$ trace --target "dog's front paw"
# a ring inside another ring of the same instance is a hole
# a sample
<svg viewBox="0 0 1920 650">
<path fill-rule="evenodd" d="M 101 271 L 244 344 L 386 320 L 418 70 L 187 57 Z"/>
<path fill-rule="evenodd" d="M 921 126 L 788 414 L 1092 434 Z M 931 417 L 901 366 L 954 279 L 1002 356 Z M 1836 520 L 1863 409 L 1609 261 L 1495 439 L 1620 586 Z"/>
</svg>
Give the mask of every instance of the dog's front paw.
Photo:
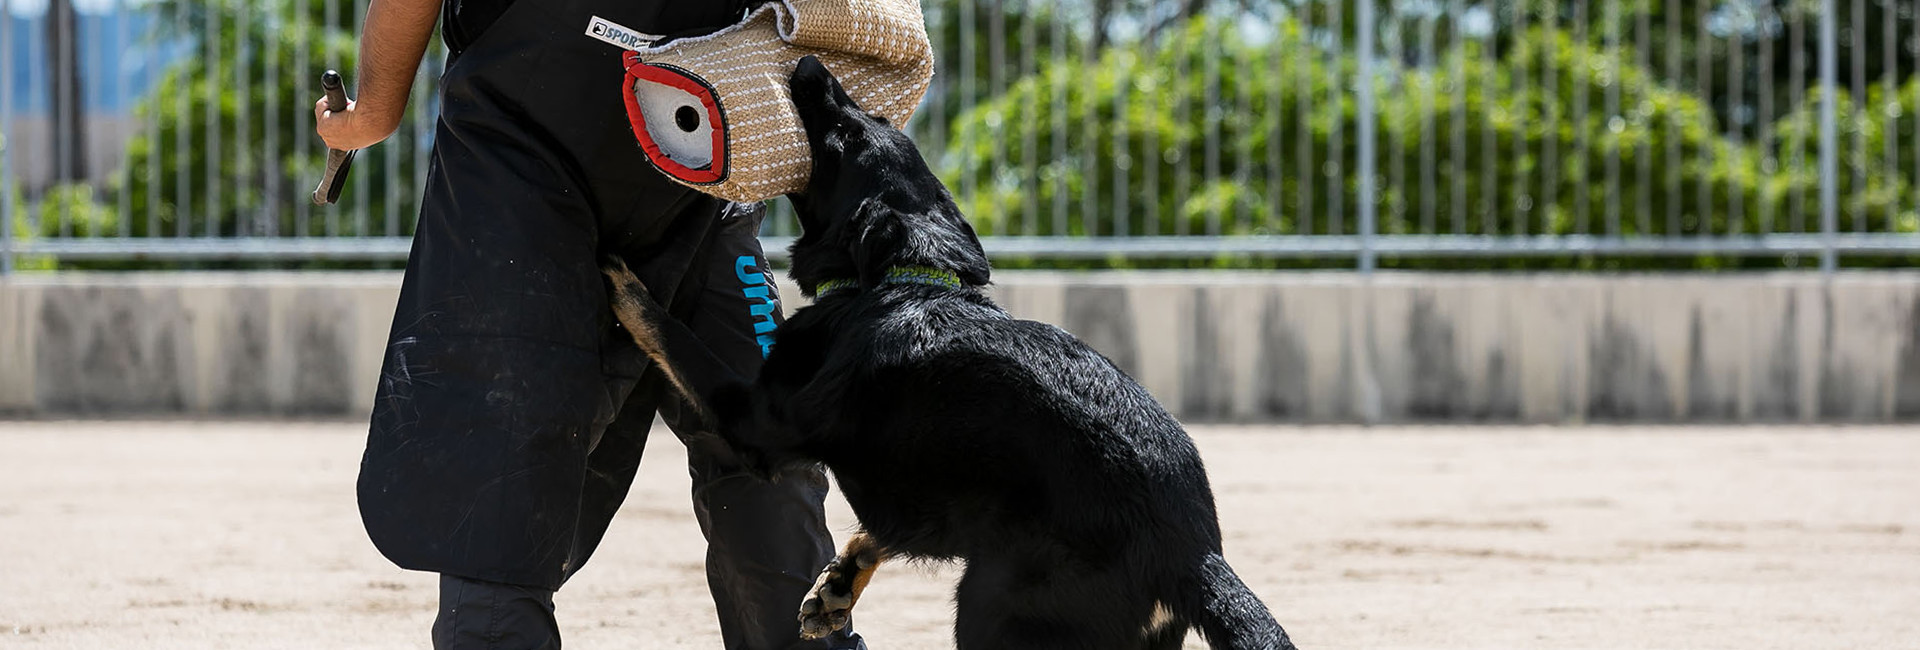
<svg viewBox="0 0 1920 650">
<path fill-rule="evenodd" d="M 855 600 L 854 583 L 856 575 L 836 559 L 822 572 L 808 596 L 801 605 L 799 615 L 801 637 L 809 640 L 822 638 L 849 625 L 852 606 Z"/>
</svg>

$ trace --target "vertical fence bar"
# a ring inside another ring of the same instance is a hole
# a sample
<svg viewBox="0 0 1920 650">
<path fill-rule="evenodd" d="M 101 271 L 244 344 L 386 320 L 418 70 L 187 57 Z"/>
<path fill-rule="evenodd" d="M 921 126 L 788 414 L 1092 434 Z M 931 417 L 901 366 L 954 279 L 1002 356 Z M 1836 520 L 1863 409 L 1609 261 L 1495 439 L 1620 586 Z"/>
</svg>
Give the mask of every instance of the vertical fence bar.
<svg viewBox="0 0 1920 650">
<path fill-rule="evenodd" d="M 1389 129 L 1384 135 L 1384 148 L 1395 154 L 1386 158 L 1386 166 L 1382 173 L 1379 202 L 1384 203 L 1387 210 L 1384 216 L 1390 230 L 1407 230 L 1409 206 L 1414 194 L 1407 190 L 1407 165 L 1418 164 L 1418 157 L 1399 155 L 1405 150 L 1402 129 Z M 1404 49 L 1403 25 L 1389 14 L 1386 28 L 1381 28 L 1376 14 L 1376 46 L 1391 54 L 1387 60 L 1398 67 Z M 1417 107 L 1410 115 L 1423 127 L 1426 121 L 1418 114 L 1426 112 Z M 1399 86 L 1399 95 L 1409 94 L 1403 85 L 1412 79 L 1405 79 L 1388 88 Z M 1418 102 L 1424 108 L 1424 98 L 1430 97 L 1430 92 L 1422 92 Z"/>
<path fill-rule="evenodd" d="M 1122 237 L 1131 234 L 1128 220 L 1131 215 L 1129 185 L 1133 156 L 1129 136 L 1129 112 L 1130 84 L 1123 79 L 1116 79 L 1112 104 L 1113 115 L 1112 120 L 1113 179 L 1111 197 L 1111 236 Z M 1121 55 L 1116 55 L 1113 65 L 1122 65 L 1120 61 Z"/>
<path fill-rule="evenodd" d="M 1819 112 L 1819 135 L 1820 141 L 1819 164 L 1819 194 L 1822 236 L 1821 271 L 1829 276 L 1836 270 L 1835 235 L 1837 224 L 1837 187 L 1835 113 L 1837 85 L 1835 6 L 1837 0 L 1822 0 L 1818 62 L 1822 96 Z"/>
<path fill-rule="evenodd" d="M 105 86 L 100 80 L 107 73 L 99 55 L 85 45 L 99 40 L 104 25 L 99 21 L 83 21 L 80 7 L 75 7 L 73 31 L 74 45 L 73 61 L 77 74 L 73 77 L 77 82 L 75 119 L 81 127 L 82 136 L 74 140 L 74 161 L 79 172 L 78 187 L 83 193 L 79 205 L 73 200 L 62 201 L 62 206 L 71 214 L 75 207 L 81 210 L 75 217 L 89 221 L 75 225 L 77 230 L 83 228 L 85 238 L 101 237 L 98 219 L 91 209 L 99 192 L 105 185 L 106 174 L 100 174 L 101 182 L 95 183 L 95 167 L 104 167 L 101 157 L 88 155 L 89 140 L 100 135 L 98 129 L 86 128 L 90 107 L 99 100 Z"/>
<path fill-rule="evenodd" d="M 1052 118 L 1052 160 L 1048 162 L 1052 168 L 1052 226 L 1051 235 L 1062 236 L 1069 234 L 1068 217 L 1071 184 L 1068 177 L 1067 160 L 1067 86 L 1069 82 L 1067 31 L 1060 7 L 1057 3 L 1052 5 L 1051 44 L 1050 60 L 1053 66 L 1053 77 L 1050 84 L 1053 94 Z"/>
<path fill-rule="evenodd" d="M 1729 98 L 1729 118 L 1724 126 L 1734 154 L 1723 159 L 1720 176 L 1727 179 L 1726 184 L 1727 205 L 1726 212 L 1727 227 L 1724 235 L 1737 235 L 1743 232 L 1746 213 L 1743 188 L 1736 178 L 1737 152 L 1745 147 L 1744 131 L 1746 127 L 1743 120 L 1747 107 L 1744 81 L 1745 55 L 1747 40 L 1739 33 L 1732 33 L 1727 37 Z"/>
<path fill-rule="evenodd" d="M 993 98 L 1003 97 L 1006 89 L 1006 3 L 1002 0 L 989 3 L 988 58 L 989 88 Z M 1006 147 L 994 145 L 991 149 L 992 163 L 985 168 L 992 171 L 982 184 L 986 193 L 997 192 L 999 174 L 1006 169 Z M 1018 128 L 1013 115 L 1001 115 L 994 127 L 993 141 L 997 143 L 1003 142 L 1008 129 Z M 994 221 L 993 233 L 997 235 L 1013 234 L 1010 221 L 1002 216 Z"/>
<path fill-rule="evenodd" d="M 1883 90 L 1882 106 L 1874 107 L 1876 112 L 1883 116 L 1884 163 L 1886 169 L 1892 172 L 1895 177 L 1889 179 L 1889 185 L 1898 185 L 1898 124 L 1900 117 L 1898 77 L 1894 49 L 1899 43 L 1895 31 L 1898 15 L 1892 3 L 1883 1 L 1880 6 L 1884 8 L 1881 18 L 1884 28 L 1882 47 L 1883 64 L 1881 85 Z M 1889 206 L 1884 227 L 1886 232 L 1895 232 L 1894 216 L 1900 209 L 1900 201 L 1896 197 Z"/>
<path fill-rule="evenodd" d="M 1694 36 L 1699 49 L 1694 54 L 1696 77 L 1694 87 L 1701 98 L 1711 97 L 1712 93 L 1714 36 L 1709 27 L 1714 7 L 1709 3 L 1698 3 L 1698 13 L 1695 17 L 1698 27 Z M 1693 153 L 1700 158 L 1699 164 L 1702 169 L 1709 170 L 1696 183 L 1696 202 L 1694 233 L 1697 237 L 1711 234 L 1711 222 L 1715 211 L 1713 170 L 1717 164 L 1710 138 Z M 1716 115 L 1709 111 L 1709 124 L 1716 128 L 1722 126 Z"/>
<path fill-rule="evenodd" d="M 936 57 L 934 74 L 923 102 L 931 119 L 924 121 L 934 147 L 925 152 L 929 159 L 940 159 L 947 151 L 946 143 L 949 137 L 950 117 L 947 104 L 953 99 L 952 64 L 948 57 Z M 946 9 L 937 8 L 933 11 L 929 26 L 930 34 L 946 34 L 945 25 L 957 24 L 952 12 Z"/>
<path fill-rule="evenodd" d="M 1092 17 L 1092 5 L 1085 5 L 1089 15 L 1084 22 L 1090 28 L 1084 40 L 1078 69 L 1083 72 L 1079 75 L 1082 113 L 1080 117 L 1083 184 L 1080 198 L 1081 210 L 1080 221 L 1084 236 L 1098 236 L 1098 205 L 1099 179 L 1102 168 L 1099 155 L 1100 143 L 1098 138 L 1100 121 L 1098 112 L 1096 71 L 1098 67 L 1099 53 L 1096 48 L 1096 32 L 1101 28 Z"/>
<path fill-rule="evenodd" d="M 1788 105 L 1798 111 L 1804 104 L 1806 82 L 1804 57 L 1805 31 L 1804 12 L 1793 12 L 1788 15 L 1794 19 L 1789 27 L 1789 65 L 1791 82 L 1789 86 Z M 1802 183 L 1796 182 L 1790 186 L 1789 199 L 1789 231 L 1795 233 L 1805 233 L 1805 216 L 1803 206 L 1806 199 Z M 1794 137 L 1792 142 L 1788 164 L 1795 179 L 1801 178 L 1805 167 L 1805 137 Z"/>
<path fill-rule="evenodd" d="M 1033 124 L 1022 120 L 1020 126 L 1022 137 L 1022 166 L 1024 182 L 1022 186 L 1022 206 L 1020 234 L 1030 236 L 1037 234 L 1039 185 L 1037 141 L 1039 129 Z M 1021 78 L 1036 79 L 1037 66 L 1035 50 L 1041 45 L 1037 39 L 1037 25 L 1043 0 L 1028 0 L 1022 4 L 1019 50 Z"/>
<path fill-rule="evenodd" d="M 977 26 L 976 3 L 962 0 L 958 4 L 958 16 L 959 56 L 957 113 L 964 113 L 974 102 L 977 96 L 977 80 L 979 76 L 976 62 L 977 54 L 976 50 Z M 959 196 L 974 196 L 976 192 L 972 161 L 961 160 L 958 187 Z M 971 148 L 963 148 L 960 155 L 965 156 Z M 981 134 L 967 134 L 975 138 Z"/>
<path fill-rule="evenodd" d="M 45 55 L 44 30 L 30 30 L 24 39 L 29 42 L 26 52 L 27 106 L 34 106 L 38 97 L 46 93 L 46 80 L 42 78 L 47 72 L 48 62 L 43 60 Z M 29 201 L 23 206 L 27 223 L 25 236 L 36 237 L 41 234 L 42 228 L 40 207 Z M 49 96 L 46 103 L 49 110 L 51 109 L 51 97 Z M 22 187 L 22 192 L 26 192 L 29 188 Z M 35 31 L 41 31 L 36 36 Z"/>
<path fill-rule="evenodd" d="M 1605 122 L 1607 129 L 1605 182 L 1603 200 L 1606 237 L 1621 237 L 1620 209 L 1621 197 L 1620 140 L 1613 127 L 1620 124 L 1624 130 L 1624 118 L 1621 114 L 1621 87 L 1624 76 L 1622 67 L 1619 5 L 1618 0 L 1604 0 L 1602 14 L 1605 25 L 1603 38 L 1610 60 L 1608 76 L 1604 96 Z"/>
<path fill-rule="evenodd" d="M 258 207 L 248 194 L 253 168 L 252 146 L 256 144 L 250 137 L 250 110 L 251 102 L 249 86 L 253 53 L 249 7 L 254 3 L 243 1 L 235 4 L 236 12 L 233 31 L 236 39 L 233 82 L 237 93 L 233 156 L 235 228 L 233 235 L 243 237 L 253 235 L 259 215 Z"/>
<path fill-rule="evenodd" d="M 1848 32 L 1851 48 L 1850 65 L 1851 71 L 1851 110 L 1846 117 L 1852 126 L 1851 145 L 1847 151 L 1848 185 L 1846 189 L 1851 197 L 1866 189 L 1866 168 L 1858 162 L 1866 159 L 1865 129 L 1859 127 L 1868 117 L 1864 112 L 1867 108 L 1865 39 L 1867 28 L 1864 9 L 1864 0 L 1854 0 L 1852 4 L 1852 19 Z M 1865 220 L 1865 210 L 1855 209 L 1851 211 L 1852 230 L 1856 232 L 1864 230 Z"/>
<path fill-rule="evenodd" d="M 114 27 L 114 40 L 119 46 L 111 49 L 110 57 L 112 73 L 115 77 L 113 106 L 118 110 L 126 110 L 129 143 L 139 133 L 135 117 L 134 106 L 130 99 L 130 89 L 127 61 L 128 55 L 137 51 L 131 44 L 130 24 L 132 15 L 129 0 L 118 0 L 112 3 L 109 11 Z M 121 175 L 122 188 L 117 193 L 116 209 L 117 236 L 124 238 L 131 235 L 132 209 L 133 168 L 130 157 L 123 157 Z"/>
<path fill-rule="evenodd" d="M 1549 125 L 1542 143 L 1542 183 L 1540 197 L 1537 201 L 1541 215 L 1540 234 L 1566 234 L 1557 232 L 1552 220 L 1558 208 L 1558 189 L 1563 175 L 1561 154 L 1559 146 L 1558 127 L 1561 123 L 1564 104 L 1559 98 L 1559 71 L 1553 58 L 1556 53 L 1550 45 L 1540 58 L 1543 88 L 1546 98 L 1545 122 Z M 1560 28 L 1558 3 L 1548 2 L 1541 20 L 1542 29 L 1551 37 Z"/>
<path fill-rule="evenodd" d="M 8 35 L 8 44 L 0 47 L 0 71 L 4 71 L 6 79 L 0 82 L 0 277 L 10 275 L 14 268 L 13 254 L 16 206 L 14 201 L 15 197 L 16 170 L 13 164 L 14 154 L 13 149 L 18 141 L 13 138 L 13 48 L 11 41 L 14 28 L 11 0 L 0 0 L 0 34 Z"/>
<path fill-rule="evenodd" d="M 1159 129 L 1151 127 L 1156 120 L 1142 120 L 1149 127 L 1144 129 L 1141 157 L 1144 189 L 1142 194 L 1145 213 L 1143 217 L 1143 231 L 1147 236 L 1160 235 L 1160 222 L 1159 173 L 1164 154 L 1159 138 Z M 1142 110 L 1149 116 L 1155 115 L 1160 108 L 1159 98 L 1171 93 L 1177 80 L 1167 78 L 1156 69 L 1144 73 L 1159 80 L 1155 85 L 1155 92 L 1143 95 Z M 1141 39 L 1142 56 L 1149 62 L 1157 60 L 1156 48 L 1164 47 L 1164 42 L 1156 41 L 1150 33 Z"/>
<path fill-rule="evenodd" d="M 1204 136 L 1203 186 L 1210 193 L 1217 192 L 1221 173 L 1220 126 L 1224 111 L 1221 106 L 1222 73 L 1220 68 L 1221 50 L 1219 23 L 1210 16 L 1205 18 L 1206 35 L 1203 44 L 1205 103 L 1203 110 Z M 1221 235 L 1221 221 L 1222 211 L 1218 201 L 1209 197 L 1206 209 L 1206 235 L 1213 236 Z"/>
<path fill-rule="evenodd" d="M 1189 86 L 1190 68 L 1187 24 L 1175 24 L 1174 34 L 1170 44 L 1175 65 L 1171 80 L 1170 94 L 1174 100 L 1173 121 L 1178 127 L 1174 132 L 1176 140 L 1170 144 L 1175 152 L 1172 205 L 1173 235 L 1187 235 L 1191 229 L 1186 212 L 1186 204 L 1191 184 L 1191 165 L 1192 143 L 1188 128 L 1191 116 L 1187 90 Z"/>
<path fill-rule="evenodd" d="M 198 215 L 206 221 L 202 236 L 209 238 L 218 235 L 223 198 L 222 178 L 224 169 L 223 140 L 220 110 L 221 102 L 213 97 L 202 98 L 206 103 L 203 118 L 204 171 L 207 190 L 204 214 Z M 211 3 L 203 7 L 203 33 L 208 41 L 202 45 L 206 56 L 206 80 L 210 87 L 221 83 L 222 62 L 220 54 L 221 4 Z"/>
<path fill-rule="evenodd" d="M 1765 39 L 1758 44 L 1758 130 L 1756 139 L 1762 178 L 1771 178 L 1781 173 L 1772 131 L 1774 115 L 1773 78 L 1775 74 L 1771 42 L 1779 35 L 1774 32 L 1772 22 L 1761 25 Z M 1771 235 L 1774 229 L 1773 202 L 1768 199 L 1763 182 L 1758 199 L 1758 234 Z"/>
<path fill-rule="evenodd" d="M 1515 197 L 1513 229 L 1513 235 L 1524 236 L 1530 232 L 1531 211 L 1534 206 L 1532 191 L 1533 166 L 1522 164 L 1530 159 L 1526 135 L 1526 111 L 1522 111 L 1517 118 L 1516 134 L 1511 161 L 1515 169 Z M 1530 8 L 1524 3 L 1512 3 L 1516 43 L 1523 42 L 1528 36 L 1528 20 Z M 1524 97 L 1529 92 L 1527 86 L 1531 79 L 1531 72 L 1523 66 L 1511 72 L 1510 81 L 1514 95 Z"/>
<path fill-rule="evenodd" d="M 1006 31 L 1005 27 L 1006 17 L 1004 2 L 987 2 L 989 12 L 989 87 L 995 97 L 1003 94 L 1006 88 L 1005 71 L 1006 65 Z"/>
<path fill-rule="evenodd" d="M 1358 183 L 1357 196 L 1361 250 L 1358 263 L 1360 273 L 1371 273 L 1376 265 L 1374 246 L 1375 224 L 1374 200 L 1375 190 L 1374 174 L 1375 170 L 1374 152 L 1375 126 L 1374 69 L 1374 2 L 1364 0 L 1358 3 L 1357 29 L 1358 37 L 1357 107 L 1358 125 Z"/>
<path fill-rule="evenodd" d="M 1680 34 L 1681 12 L 1679 0 L 1666 0 L 1666 78 L 1679 87 L 1686 87 L 1681 82 L 1680 68 L 1681 64 L 1680 43 L 1682 39 Z M 1664 180 L 1664 196 L 1667 208 L 1664 235 L 1668 237 L 1680 236 L 1684 200 L 1682 184 L 1678 166 L 1668 165 Z M 1680 145 L 1681 116 L 1679 111 L 1670 111 L 1665 124 L 1666 156 L 1667 161 L 1680 161 L 1683 151 Z"/>
<path fill-rule="evenodd" d="M 1482 211 L 1482 235 L 1499 235 L 1499 216 L 1500 212 L 1498 162 L 1499 147 L 1497 130 L 1488 124 L 1482 123 L 1482 145 L 1481 150 L 1483 181 L 1483 197 L 1479 205 Z M 1497 6 L 1485 9 L 1489 30 L 1484 36 L 1478 61 L 1482 67 L 1480 81 L 1481 97 L 1484 106 L 1490 107 L 1493 101 L 1501 65 L 1496 47 L 1499 30 L 1499 19 Z"/>
<path fill-rule="evenodd" d="M 1440 90 L 1437 83 L 1440 77 L 1436 68 L 1434 53 L 1435 21 L 1431 15 L 1421 17 L 1418 41 L 1420 74 L 1427 79 L 1427 87 L 1420 93 L 1421 113 L 1420 156 L 1420 207 L 1421 233 L 1434 234 L 1437 230 L 1435 197 L 1437 186 L 1434 174 L 1437 163 L 1437 127 L 1435 118 L 1438 102 L 1436 95 Z M 1397 153 L 1401 149 L 1389 148 L 1390 152 Z M 1403 85 L 1400 92 L 1404 94 L 1407 88 Z M 1404 185 L 1399 191 L 1406 192 Z"/>
<path fill-rule="evenodd" d="M 1298 16 L 1300 35 L 1295 59 L 1302 62 L 1296 72 L 1296 93 L 1298 105 L 1297 125 L 1299 134 L 1296 155 L 1297 183 L 1299 195 L 1297 233 L 1304 235 L 1315 235 L 1314 223 L 1331 223 L 1326 221 L 1332 215 L 1317 210 L 1315 202 L 1315 178 L 1321 175 L 1319 169 L 1314 163 L 1314 133 L 1312 116 L 1318 108 L 1319 99 L 1313 91 L 1317 67 L 1323 59 L 1314 44 L 1311 8 L 1307 8 Z"/>
<path fill-rule="evenodd" d="M 311 47 L 311 36 L 314 32 L 310 0 L 295 0 L 293 5 L 296 16 L 292 19 L 295 31 L 293 62 L 296 88 L 305 88 L 306 80 L 314 78 L 310 73 L 314 71 L 315 62 Z M 293 112 L 293 147 L 295 152 L 291 177 L 304 181 L 309 178 L 309 160 L 312 144 L 311 111 L 306 107 L 319 97 L 305 93 L 295 93 L 297 108 Z M 299 198 L 299 184 L 296 184 L 292 200 L 294 237 L 310 236 L 311 201 Z"/>
<path fill-rule="evenodd" d="M 1256 230 L 1265 233 L 1284 232 L 1283 155 L 1281 141 L 1284 132 L 1283 87 L 1287 77 L 1283 72 L 1292 70 L 1282 47 L 1287 37 L 1287 12 L 1276 2 L 1268 5 L 1272 13 L 1271 27 L 1275 33 L 1269 45 L 1270 53 L 1268 72 L 1272 76 L 1268 86 L 1267 111 L 1266 119 L 1254 119 L 1252 128 L 1260 128 L 1264 123 L 1269 128 L 1266 155 L 1268 213 L 1265 226 Z M 1156 160 L 1150 160 L 1148 170 L 1157 167 Z"/>
<path fill-rule="evenodd" d="M 148 118 L 147 123 L 148 157 L 146 169 L 146 222 L 145 237 L 159 237 L 163 234 L 159 220 L 160 190 L 161 177 L 159 171 L 164 159 L 162 153 L 161 93 L 151 93 L 146 103 Z M 172 43 L 171 39 L 163 38 L 160 23 L 163 17 L 154 4 L 144 5 L 148 21 L 143 38 L 155 52 L 165 52 Z M 149 88 L 157 87 L 159 75 L 149 75 Z M 154 70 L 153 64 L 150 60 L 143 65 L 143 70 Z"/>
<path fill-rule="evenodd" d="M 1652 236 L 1652 202 L 1651 147 L 1648 142 L 1649 137 L 1637 140 L 1635 152 L 1636 170 L 1635 212 L 1637 227 L 1636 235 L 1646 237 Z M 1652 9 L 1651 5 L 1636 5 L 1635 43 L 1637 68 L 1645 74 L 1653 74 L 1649 43 L 1652 35 L 1650 16 Z M 1643 116 L 1651 117 L 1652 99 L 1645 88 L 1639 92 L 1638 109 Z M 1649 135 L 1660 126 L 1649 119 L 1647 126 Z"/>
<path fill-rule="evenodd" d="M 1321 176 L 1327 181 L 1329 223 L 1328 234 L 1345 234 L 1344 197 L 1345 193 L 1344 146 L 1344 122 L 1342 106 L 1345 86 L 1351 81 L 1342 70 L 1337 52 L 1328 56 L 1328 72 L 1329 96 L 1325 99 L 1334 105 L 1329 136 L 1328 157 L 1329 166 Z M 1344 3 L 1332 1 L 1329 29 L 1337 46 L 1343 44 Z M 1364 192 L 1360 195 L 1366 198 L 1364 202 L 1372 203 L 1373 197 Z M 1370 57 L 1363 57 L 1364 63 L 1371 66 Z M 1371 43 L 1372 38 L 1370 30 L 1366 42 Z"/>
<path fill-rule="evenodd" d="M 49 71 L 52 76 L 53 95 L 48 100 L 53 119 L 54 167 L 49 191 L 73 180 L 67 175 L 74 166 L 74 157 L 80 154 L 70 136 L 77 132 L 68 120 L 81 119 L 84 114 L 84 98 L 79 106 L 61 107 L 79 93 L 69 85 L 79 64 L 77 10 L 68 2 L 65 11 L 60 11 L 61 1 L 55 0 L 48 3 L 46 18 L 52 30 L 48 38 L 59 38 L 61 42 L 53 43 Z M 43 195 L 43 200 L 57 200 L 57 230 L 60 237 L 70 237 L 72 233 L 71 214 L 71 202 L 50 192 Z"/>
<path fill-rule="evenodd" d="M 1448 4 L 1448 55 L 1451 59 L 1450 87 L 1453 91 L 1449 164 L 1451 234 L 1465 235 L 1468 229 L 1468 202 L 1471 185 L 1466 169 L 1467 134 L 1465 114 L 1467 110 L 1468 76 L 1464 46 L 1465 42 L 1461 29 L 1463 14 L 1461 0 L 1450 0 Z"/>
<path fill-rule="evenodd" d="M 265 93 L 263 140 L 263 200 L 259 208 L 261 212 L 261 235 L 271 237 L 280 235 L 280 214 L 283 203 L 283 175 L 279 128 L 282 109 L 280 88 L 281 70 L 287 48 L 285 39 L 267 36 L 268 54 L 263 76 Z M 273 26 L 283 25 L 287 19 L 283 14 L 263 19 L 264 35 L 274 34 Z M 297 108 L 301 103 L 296 100 L 292 105 Z"/>
<path fill-rule="evenodd" d="M 176 169 L 172 214 L 174 221 L 174 237 L 185 238 L 191 234 L 192 178 L 194 172 L 188 152 L 191 141 L 191 92 L 172 93 L 175 100 L 174 141 L 168 155 L 176 158 L 180 163 Z M 172 20 L 175 35 L 181 36 L 182 52 L 190 53 L 192 49 L 203 46 L 184 36 L 190 33 L 189 23 L 190 17 L 186 7 L 182 4 L 174 4 Z"/>
<path fill-rule="evenodd" d="M 1232 205 L 1233 209 L 1234 231 L 1240 234 L 1249 234 L 1253 231 L 1249 204 L 1253 187 L 1250 176 L 1253 167 L 1252 152 L 1253 133 L 1260 120 L 1254 114 L 1252 77 L 1254 64 L 1248 60 L 1251 48 L 1244 43 L 1240 43 L 1238 49 L 1231 53 L 1235 74 L 1234 92 L 1236 112 L 1232 117 L 1235 124 L 1242 125 L 1233 130 L 1236 135 L 1233 147 L 1235 155 L 1235 199 Z M 1230 24 L 1229 29 L 1238 28 Z"/>
</svg>

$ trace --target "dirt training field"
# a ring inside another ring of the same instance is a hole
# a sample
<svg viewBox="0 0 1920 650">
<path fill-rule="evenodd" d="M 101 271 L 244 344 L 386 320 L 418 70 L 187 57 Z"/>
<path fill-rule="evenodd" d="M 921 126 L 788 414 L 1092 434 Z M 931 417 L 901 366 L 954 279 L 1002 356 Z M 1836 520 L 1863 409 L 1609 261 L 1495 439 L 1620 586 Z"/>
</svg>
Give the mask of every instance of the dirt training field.
<svg viewBox="0 0 1920 650">
<path fill-rule="evenodd" d="M 1885 429 L 1333 429 L 1196 427 L 1221 508 L 1229 558 L 1303 648 L 1920 648 L 1920 431 Z M 349 424 L 229 423 L 0 423 L 0 648 L 424 648 L 434 607 L 435 577 L 395 570 L 375 552 L 359 527 L 352 487 L 365 427 Z M 639 482 L 597 556 L 558 597 L 559 617 L 569 648 L 718 649 L 720 645 L 701 569 L 704 545 L 691 517 L 682 450 L 663 429 L 649 447 Z M 874 650 L 948 648 L 954 567 L 896 565 L 878 574 L 855 619 Z M 842 536 L 853 524 L 844 504 L 834 503 L 835 528 Z"/>
</svg>

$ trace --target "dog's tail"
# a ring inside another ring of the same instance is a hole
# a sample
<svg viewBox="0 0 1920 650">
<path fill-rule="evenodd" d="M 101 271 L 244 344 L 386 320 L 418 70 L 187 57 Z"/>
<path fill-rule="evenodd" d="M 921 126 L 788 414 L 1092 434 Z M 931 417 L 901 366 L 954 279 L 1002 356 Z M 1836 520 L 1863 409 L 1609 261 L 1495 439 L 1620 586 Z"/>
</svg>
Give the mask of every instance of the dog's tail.
<svg viewBox="0 0 1920 650">
<path fill-rule="evenodd" d="M 1179 592 L 1168 604 L 1175 614 L 1196 626 L 1214 650 L 1294 650 L 1293 646 L 1285 632 L 1258 598 L 1241 580 L 1219 553 L 1209 553 L 1200 560 L 1181 581 Z"/>
<path fill-rule="evenodd" d="M 612 311 L 646 357 L 658 368 L 674 391 L 682 397 L 706 430 L 717 431 L 719 424 L 707 397 L 722 387 L 746 385 L 746 381 L 712 353 L 711 349 L 681 322 L 670 315 L 665 307 L 653 300 L 648 290 L 619 257 L 609 256 L 603 260 L 602 270 L 611 282 L 609 298 Z"/>
</svg>

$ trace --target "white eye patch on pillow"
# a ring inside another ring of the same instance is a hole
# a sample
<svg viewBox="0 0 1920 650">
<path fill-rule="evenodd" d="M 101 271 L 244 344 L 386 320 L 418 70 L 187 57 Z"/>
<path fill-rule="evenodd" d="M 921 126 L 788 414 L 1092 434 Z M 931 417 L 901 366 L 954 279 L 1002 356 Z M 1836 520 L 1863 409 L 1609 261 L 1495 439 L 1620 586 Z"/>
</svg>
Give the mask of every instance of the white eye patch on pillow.
<svg viewBox="0 0 1920 650">
<path fill-rule="evenodd" d="M 804 189 L 811 169 L 811 152 L 788 91 L 788 80 L 800 58 L 813 54 L 829 69 L 863 110 L 899 125 L 904 124 L 927 91 L 933 71 L 932 54 L 918 0 L 785 0 L 756 9 L 742 22 L 712 34 L 630 51 L 625 58 L 627 110 L 635 135 L 651 163 L 671 179 L 712 195 L 737 202 L 760 201 Z"/>
</svg>

